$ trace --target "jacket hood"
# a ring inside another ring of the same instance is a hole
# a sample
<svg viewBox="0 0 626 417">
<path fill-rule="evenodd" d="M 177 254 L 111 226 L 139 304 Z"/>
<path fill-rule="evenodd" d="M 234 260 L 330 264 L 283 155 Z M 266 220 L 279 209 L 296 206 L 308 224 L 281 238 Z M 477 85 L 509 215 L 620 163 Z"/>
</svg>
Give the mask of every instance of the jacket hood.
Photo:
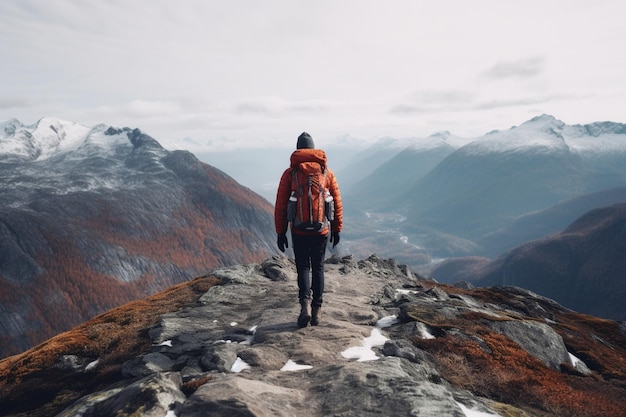
<svg viewBox="0 0 626 417">
<path fill-rule="evenodd" d="M 292 153 L 290 160 L 291 162 L 291 167 L 293 168 L 300 164 L 304 162 L 316 162 L 325 167 L 327 163 L 327 158 L 324 150 L 320 149 L 298 149 Z"/>
</svg>

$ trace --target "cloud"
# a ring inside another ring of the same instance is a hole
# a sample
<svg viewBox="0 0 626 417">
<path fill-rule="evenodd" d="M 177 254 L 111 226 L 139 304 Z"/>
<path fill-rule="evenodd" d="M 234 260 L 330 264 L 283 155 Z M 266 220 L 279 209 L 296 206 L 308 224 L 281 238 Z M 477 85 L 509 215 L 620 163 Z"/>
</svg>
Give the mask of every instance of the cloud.
<svg viewBox="0 0 626 417">
<path fill-rule="evenodd" d="M 426 90 L 413 93 L 406 102 L 392 106 L 388 113 L 402 115 L 425 112 L 432 112 L 449 111 L 470 108 L 476 99 L 476 94 L 468 90 Z"/>
<path fill-rule="evenodd" d="M 427 135 L 436 130 L 461 130 L 469 124 L 498 126 L 507 112 L 512 125 L 537 108 L 562 118 L 574 113 L 588 119 L 622 119 L 626 94 L 615 86 L 624 85 L 623 54 L 626 27 L 620 19 L 626 6 L 619 3 L 602 8 L 577 2 L 565 6 L 533 0 L 529 3 L 491 2 L 485 9 L 460 0 L 447 5 L 400 0 L 391 4 L 322 1 L 303 4 L 274 0 L 262 4 L 251 1 L 228 3 L 197 0 L 138 2 L 79 2 L 72 0 L 1 0 L 0 5 L 0 48 L 3 60 L 0 75 L 4 87 L 0 99 L 0 119 L 37 120 L 46 115 L 82 123 L 138 127 L 160 138 L 192 138 L 202 144 L 208 139 L 230 138 L 241 142 L 287 138 L 305 127 L 329 138 L 349 134 L 362 137 Z M 564 100 L 557 95 L 586 92 L 594 93 L 593 97 Z M 580 50 L 594 50 L 593 59 L 581 59 Z M 443 127 L 444 120 L 454 124 Z"/>
<path fill-rule="evenodd" d="M 114 120 L 124 123 L 131 121 L 138 126 L 142 123 L 141 120 L 171 120 L 177 118 L 181 113 L 181 105 L 175 101 L 157 100 L 148 100 L 136 99 L 125 103 L 104 105 L 98 106 L 90 109 L 84 108 L 80 111 L 91 116 L 89 118 L 94 120 L 94 123 L 103 123 L 103 121 Z"/>
<path fill-rule="evenodd" d="M 32 106 L 33 101 L 27 98 L 19 97 L 2 97 L 0 100 L 0 109 L 12 109 Z"/>
<path fill-rule="evenodd" d="M 480 74 L 482 78 L 494 79 L 517 78 L 526 78 L 535 77 L 542 74 L 544 70 L 545 59 L 541 55 L 520 60 L 512 61 L 500 61 L 490 68 Z"/>
<path fill-rule="evenodd" d="M 534 107 L 549 103 L 568 102 L 573 102 L 591 98 L 589 94 L 577 93 L 553 93 L 537 92 L 533 93 L 525 92 L 514 92 L 510 91 L 503 94 L 499 91 L 495 91 L 484 89 L 477 89 L 473 91 L 469 90 L 432 90 L 416 92 L 407 98 L 405 102 L 391 106 L 388 114 L 399 116 L 413 116 L 423 114 L 437 114 L 471 112 L 486 112 L 499 109 L 519 107 Z"/>
<path fill-rule="evenodd" d="M 327 100 L 317 100 L 313 99 L 307 100 L 290 100 L 274 96 L 267 97 L 245 98 L 237 101 L 229 106 L 234 113 L 241 114 L 259 114 L 270 115 L 268 114 L 278 115 L 282 113 L 296 112 L 297 113 L 312 113 L 325 112 L 330 110 L 337 105 Z"/>
</svg>

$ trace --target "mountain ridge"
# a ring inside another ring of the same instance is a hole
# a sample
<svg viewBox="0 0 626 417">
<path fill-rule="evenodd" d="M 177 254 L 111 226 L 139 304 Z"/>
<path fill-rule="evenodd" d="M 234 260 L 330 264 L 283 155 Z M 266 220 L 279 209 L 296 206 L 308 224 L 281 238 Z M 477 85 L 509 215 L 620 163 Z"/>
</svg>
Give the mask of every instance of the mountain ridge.
<svg viewBox="0 0 626 417">
<path fill-rule="evenodd" d="M 0 281 L 5 289 L 0 296 L 3 308 L 0 312 L 0 356 L 18 352 L 109 308 L 186 280 L 213 267 L 263 258 L 274 253 L 273 208 L 268 202 L 221 171 L 201 162 L 188 151 L 167 151 L 153 138 L 138 129 L 112 127 L 103 125 L 87 128 L 73 123 L 44 118 L 36 126 L 26 127 L 15 121 L 5 125 L 4 136 L 0 137 L 0 237 Z"/>
<path fill-rule="evenodd" d="M 103 314 L 24 353 L 0 361 L 0 406 L 10 417 L 69 416 L 107 416 L 122 412 L 139 416 L 165 415 L 181 417 L 251 415 L 260 416 L 419 416 L 425 415 L 526 417 L 533 416 L 616 416 L 623 412 L 626 369 L 623 362 L 626 334 L 623 324 L 578 314 L 532 292 L 511 287 L 469 290 L 438 284 L 415 275 L 405 266 L 374 256 L 360 260 L 332 257 L 326 261 L 328 292 L 320 326 L 301 329 L 295 324 L 298 311 L 295 264 L 281 255 L 256 264 L 236 265 L 218 269 L 143 300 L 139 300 Z"/>
</svg>

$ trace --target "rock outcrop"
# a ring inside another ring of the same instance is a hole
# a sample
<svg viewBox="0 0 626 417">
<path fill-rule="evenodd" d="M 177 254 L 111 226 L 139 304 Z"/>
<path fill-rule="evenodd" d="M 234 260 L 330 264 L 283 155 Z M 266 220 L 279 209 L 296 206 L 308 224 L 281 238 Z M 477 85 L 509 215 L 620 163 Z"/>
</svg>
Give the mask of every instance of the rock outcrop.
<svg viewBox="0 0 626 417">
<path fill-rule="evenodd" d="M 622 323 L 577 314 L 546 298 L 513 286 L 471 290 L 442 285 L 415 276 L 407 267 L 373 256 L 357 261 L 349 257 L 326 260 L 326 293 L 321 325 L 299 329 L 296 323 L 298 310 L 295 266 L 288 258 L 276 257 L 259 264 L 240 265 L 219 269 L 146 300 L 113 310 L 22 354 L 0 361 L 0 407 L 6 416 L 165 416 L 169 417 L 222 416 L 556 416 L 619 416 L 626 407 L 626 326 Z"/>
</svg>

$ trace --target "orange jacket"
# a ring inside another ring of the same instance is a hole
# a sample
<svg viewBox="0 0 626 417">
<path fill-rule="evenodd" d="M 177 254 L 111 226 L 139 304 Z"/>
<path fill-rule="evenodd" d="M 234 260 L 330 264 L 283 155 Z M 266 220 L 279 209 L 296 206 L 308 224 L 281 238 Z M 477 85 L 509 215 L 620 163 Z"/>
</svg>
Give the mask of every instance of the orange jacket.
<svg viewBox="0 0 626 417">
<path fill-rule="evenodd" d="M 274 215 L 276 232 L 280 234 L 286 233 L 288 228 L 287 213 L 288 200 L 292 189 L 292 169 L 304 162 L 315 163 L 319 163 L 326 171 L 328 189 L 334 200 L 334 210 L 335 208 L 334 221 L 331 222 L 332 231 L 336 232 L 340 232 L 343 226 L 342 217 L 342 203 L 339 188 L 334 173 L 326 166 L 327 160 L 325 152 L 320 149 L 298 149 L 291 154 L 290 161 L 290 167 L 284 171 L 281 177 L 277 192 Z M 317 232 L 308 232 L 302 231 L 296 228 L 292 228 L 292 233 L 307 235 L 309 234 L 326 235 L 330 232 L 328 227 Z"/>
</svg>

